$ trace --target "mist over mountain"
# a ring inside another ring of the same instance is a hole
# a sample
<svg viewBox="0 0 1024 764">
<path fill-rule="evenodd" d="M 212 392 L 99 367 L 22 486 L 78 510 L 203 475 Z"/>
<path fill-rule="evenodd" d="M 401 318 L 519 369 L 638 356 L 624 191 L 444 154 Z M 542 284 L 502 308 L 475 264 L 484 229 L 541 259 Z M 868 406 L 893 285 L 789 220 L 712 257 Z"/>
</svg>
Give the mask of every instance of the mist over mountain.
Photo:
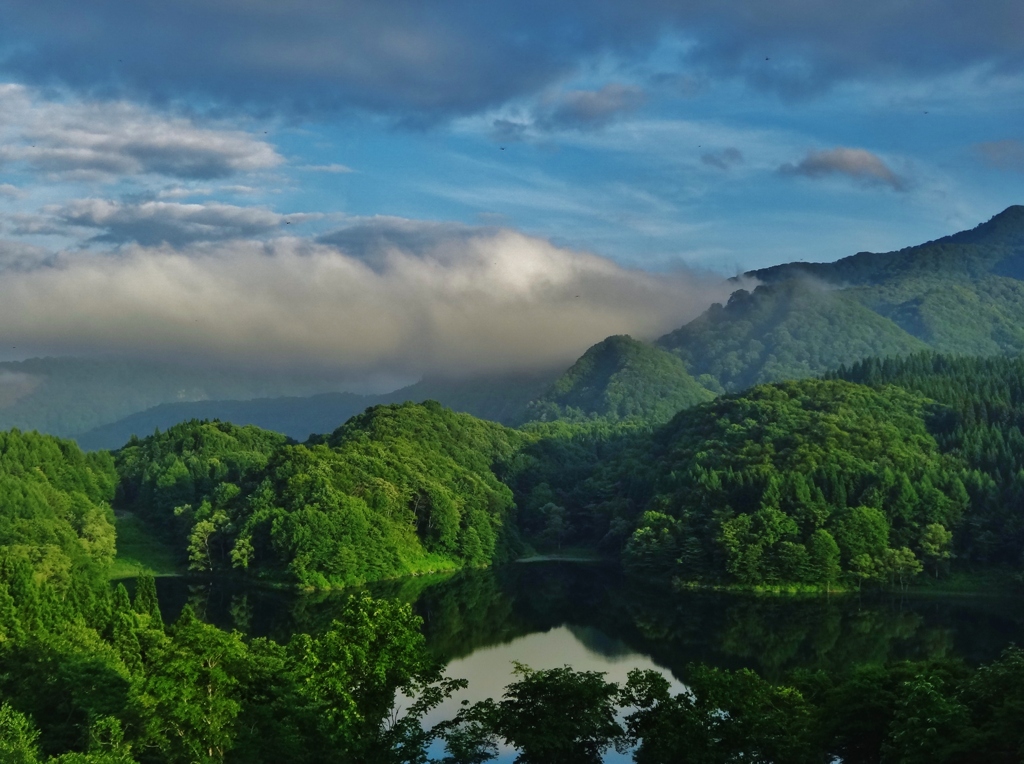
<svg viewBox="0 0 1024 764">
<path fill-rule="evenodd" d="M 328 432 L 370 405 L 432 399 L 458 411 L 510 425 L 530 419 L 584 418 L 666 420 L 673 414 L 722 390 L 737 391 L 758 383 L 815 376 L 869 357 L 903 356 L 926 350 L 991 355 L 1018 354 L 1024 349 L 1024 207 L 1011 207 L 977 228 L 890 253 L 860 253 L 833 263 L 791 263 L 746 273 L 746 283 L 722 303 L 649 344 L 616 334 L 592 346 L 562 375 L 541 357 L 517 370 L 467 374 L 455 363 L 447 374 L 428 375 L 423 381 L 385 394 L 363 395 L 339 392 L 349 385 L 343 375 L 200 371 L 170 363 L 114 363 L 61 359 L 0 365 L 0 424 L 73 436 L 86 448 L 119 448 L 132 434 L 143 436 L 188 419 L 216 419 L 260 426 L 301 440 L 314 432 Z M 392 245 L 388 228 L 356 231 L 364 257 L 381 267 Z M 431 244 L 470 234 L 435 228 L 427 233 L 414 227 L 393 241 L 409 247 L 414 237 Z"/>
<path fill-rule="evenodd" d="M 542 393 L 556 376 L 557 371 L 518 374 L 477 376 L 457 379 L 430 378 L 388 393 L 373 395 L 360 395 L 352 393 L 325 393 L 311 396 L 263 397 L 246 400 L 210 400 L 161 404 L 81 433 L 74 438 L 84 450 L 118 449 L 133 435 L 143 437 L 185 421 L 217 419 L 239 425 L 251 425 L 281 433 L 300 441 L 315 433 L 328 432 L 373 405 L 434 400 L 455 411 L 506 424 L 518 424 L 528 403 Z"/>
<path fill-rule="evenodd" d="M 873 356 L 905 355 L 923 349 L 966 354 L 1016 354 L 1024 351 L 1024 207 L 1014 205 L 976 228 L 916 246 L 889 253 L 860 253 L 832 263 L 791 263 L 748 272 L 745 276 L 763 283 L 752 291 L 738 290 L 725 305 L 714 305 L 701 316 L 658 340 L 658 345 L 677 354 L 694 374 L 710 373 L 728 390 L 738 390 L 755 383 L 812 376 Z"/>
</svg>

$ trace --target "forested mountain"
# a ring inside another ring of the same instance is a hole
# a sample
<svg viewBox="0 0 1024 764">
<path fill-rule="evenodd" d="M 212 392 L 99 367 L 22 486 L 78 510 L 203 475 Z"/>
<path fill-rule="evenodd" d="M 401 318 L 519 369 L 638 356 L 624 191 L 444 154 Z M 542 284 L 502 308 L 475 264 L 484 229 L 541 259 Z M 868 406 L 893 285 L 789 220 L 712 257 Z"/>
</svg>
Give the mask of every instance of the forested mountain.
<svg viewBox="0 0 1024 764">
<path fill-rule="evenodd" d="M 657 344 L 679 355 L 693 374 L 712 373 L 727 389 L 736 391 L 755 383 L 816 375 L 871 356 L 904 355 L 923 349 L 969 354 L 1015 354 L 1024 350 L 1024 209 L 1015 205 L 974 229 L 891 253 L 860 253 L 833 263 L 790 263 L 744 274 L 763 283 L 750 294 L 740 289 L 725 307 L 717 305 L 687 325 L 663 337 Z"/>
<path fill-rule="evenodd" d="M 190 420 L 219 420 L 276 431 L 297 440 L 304 440 L 312 434 L 330 431 L 370 406 L 411 401 L 436 400 L 455 411 L 510 425 L 521 420 L 527 403 L 543 392 L 555 377 L 555 372 L 531 372 L 455 378 L 431 377 L 393 392 L 377 395 L 360 395 L 349 393 L 328 393 L 304 397 L 257 398 L 250 400 L 214 400 L 163 404 L 92 429 L 75 437 L 83 450 L 118 449 L 134 435 L 142 437 Z"/>
<path fill-rule="evenodd" d="M 303 586 L 340 586 L 424 571 L 485 564 L 508 557 L 516 549 L 512 493 L 494 474 L 528 438 L 519 433 L 430 403 L 373 407 L 328 435 L 315 437 L 300 445 L 272 432 L 215 422 L 188 422 L 143 440 L 133 440 L 117 454 L 120 506 L 133 509 L 163 530 L 166 537 L 187 552 L 192 569 L 236 568 L 260 575 L 288 578 Z"/>
<path fill-rule="evenodd" d="M 839 365 L 869 357 L 906 354 L 928 348 L 925 343 L 909 334 L 889 319 L 874 313 L 844 292 L 805 280 L 791 280 L 757 287 L 752 292 L 737 290 L 724 307 L 717 304 L 692 322 L 658 340 L 657 345 L 679 356 L 693 375 L 711 375 L 727 390 L 735 391 L 763 382 L 812 376 Z"/>
<path fill-rule="evenodd" d="M 681 361 L 669 353 L 625 335 L 608 338 L 593 346 L 541 396 L 529 404 L 525 416 L 527 420 L 548 421 L 558 419 L 581 420 L 600 418 L 614 421 L 634 418 L 651 423 L 668 421 L 679 410 L 713 398 L 714 394 L 700 384 L 689 374 Z"/>
</svg>

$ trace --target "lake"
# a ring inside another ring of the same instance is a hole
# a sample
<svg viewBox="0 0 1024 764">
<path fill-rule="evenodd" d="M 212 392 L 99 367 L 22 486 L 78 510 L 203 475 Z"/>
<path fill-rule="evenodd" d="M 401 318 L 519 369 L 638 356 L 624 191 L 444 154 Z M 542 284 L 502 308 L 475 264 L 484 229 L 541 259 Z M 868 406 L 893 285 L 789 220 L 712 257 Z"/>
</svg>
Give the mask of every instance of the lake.
<svg viewBox="0 0 1024 764">
<path fill-rule="evenodd" d="M 685 686 L 688 664 L 700 662 L 728 668 L 750 667 L 769 679 L 779 679 L 795 667 L 833 669 L 860 663 L 959 656 L 973 665 L 993 659 L 1010 643 L 1024 644 L 1024 614 L 1016 599 L 978 596 L 923 596 L 888 594 L 825 596 L 764 596 L 702 591 L 666 592 L 626 580 L 615 567 L 598 563 L 532 562 L 442 576 L 426 576 L 379 583 L 366 587 L 374 595 L 409 602 L 423 619 L 428 648 L 448 665 L 448 675 L 469 679 L 469 690 L 451 701 L 435 716 L 453 713 L 461 698 L 498 697 L 510 678 L 513 659 L 541 669 L 568 664 L 578 669 L 602 671 L 619 683 L 633 667 L 660 670 L 679 691 Z M 306 594 L 261 588 L 230 580 L 159 578 L 157 586 L 165 619 L 173 620 L 188 601 L 204 619 L 219 626 L 284 641 L 297 631 L 316 633 L 330 623 L 349 593 L 345 592 Z"/>
</svg>

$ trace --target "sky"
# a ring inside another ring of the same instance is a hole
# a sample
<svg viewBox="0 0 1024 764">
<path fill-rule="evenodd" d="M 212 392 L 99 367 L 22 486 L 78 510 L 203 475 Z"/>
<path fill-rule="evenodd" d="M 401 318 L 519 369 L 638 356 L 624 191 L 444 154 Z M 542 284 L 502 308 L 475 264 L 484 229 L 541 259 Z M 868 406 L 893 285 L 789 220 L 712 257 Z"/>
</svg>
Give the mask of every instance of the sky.
<svg viewBox="0 0 1024 764">
<path fill-rule="evenodd" d="M 0 0 L 0 358 L 73 353 L 161 354 L 410 373 L 495 370 L 562 363 L 610 333 L 629 333 L 647 339 L 677 327 L 734 289 L 722 278 L 780 262 L 832 260 L 858 251 L 891 251 L 974 226 L 1024 198 L 1024 10 L 1019 0 L 861 0 L 760 0 L 502 1 L 260 0 Z"/>
</svg>

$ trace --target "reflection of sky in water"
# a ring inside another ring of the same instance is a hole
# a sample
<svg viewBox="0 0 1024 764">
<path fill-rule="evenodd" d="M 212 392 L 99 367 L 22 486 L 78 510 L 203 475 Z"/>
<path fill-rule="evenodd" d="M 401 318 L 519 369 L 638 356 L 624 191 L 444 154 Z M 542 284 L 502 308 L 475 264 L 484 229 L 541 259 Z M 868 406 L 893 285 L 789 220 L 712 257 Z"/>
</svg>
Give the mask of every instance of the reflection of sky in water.
<svg viewBox="0 0 1024 764">
<path fill-rule="evenodd" d="M 598 671 L 606 674 L 606 680 L 623 684 L 632 669 L 652 669 L 662 674 L 671 684 L 671 691 L 674 695 L 687 689 L 668 670 L 657 665 L 647 656 L 633 651 L 623 643 L 591 628 L 563 626 L 521 637 L 504 644 L 481 649 L 464 658 L 453 660 L 446 669 L 447 676 L 469 680 L 469 687 L 453 696 L 427 716 L 424 723 L 429 726 L 455 715 L 464 699 L 474 702 L 488 697 L 499 699 L 507 685 L 514 681 L 512 661 L 518 661 L 536 669 L 549 669 L 568 665 L 578 671 Z M 629 762 L 632 757 L 616 754 L 613 749 L 606 757 L 606 762 Z M 514 751 L 506 750 L 495 761 L 505 763 L 515 759 Z M 436 744 L 431 750 L 431 756 L 441 756 L 444 745 Z"/>
</svg>

